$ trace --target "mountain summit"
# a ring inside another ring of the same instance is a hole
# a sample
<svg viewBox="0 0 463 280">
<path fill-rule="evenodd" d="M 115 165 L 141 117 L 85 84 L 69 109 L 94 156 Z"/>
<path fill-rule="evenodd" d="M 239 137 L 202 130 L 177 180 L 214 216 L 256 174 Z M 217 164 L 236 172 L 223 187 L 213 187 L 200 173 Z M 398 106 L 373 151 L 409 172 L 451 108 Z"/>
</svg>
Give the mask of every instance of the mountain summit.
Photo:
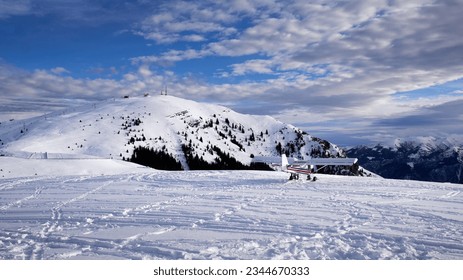
<svg viewBox="0 0 463 280">
<path fill-rule="evenodd" d="M 21 154 L 30 157 L 97 157 L 129 160 L 161 169 L 183 169 L 222 168 L 231 169 L 250 165 L 253 156 L 278 156 L 284 153 L 300 158 L 315 157 L 335 157 L 344 156 L 344 152 L 335 145 L 311 135 L 294 126 L 277 121 L 272 117 L 240 114 L 226 107 L 196 102 L 172 96 L 160 96 L 130 97 L 108 100 L 90 105 L 66 110 L 23 121 L 12 121 L 0 124 L 0 147 L 4 153 Z"/>
</svg>

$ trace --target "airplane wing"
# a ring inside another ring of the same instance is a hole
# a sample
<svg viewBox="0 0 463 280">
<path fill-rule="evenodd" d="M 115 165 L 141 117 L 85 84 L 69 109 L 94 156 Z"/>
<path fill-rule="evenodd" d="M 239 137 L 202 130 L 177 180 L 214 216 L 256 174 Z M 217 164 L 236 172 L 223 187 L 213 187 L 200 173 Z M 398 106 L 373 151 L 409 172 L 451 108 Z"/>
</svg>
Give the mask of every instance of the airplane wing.
<svg viewBox="0 0 463 280">
<path fill-rule="evenodd" d="M 357 158 L 312 158 L 308 160 L 307 159 L 306 163 L 312 165 L 344 165 L 346 166 L 355 164 L 358 160 Z"/>
<path fill-rule="evenodd" d="M 257 156 L 252 159 L 252 162 L 259 163 L 276 164 L 281 164 L 281 157 L 277 156 Z"/>
<path fill-rule="evenodd" d="M 297 164 L 320 165 L 346 165 L 346 166 L 355 164 L 359 160 L 356 158 L 312 158 L 305 160 L 300 160 L 288 158 L 288 164 Z M 270 164 L 280 164 L 282 157 L 273 157 L 259 156 L 252 159 L 252 162 L 258 162 Z"/>
</svg>

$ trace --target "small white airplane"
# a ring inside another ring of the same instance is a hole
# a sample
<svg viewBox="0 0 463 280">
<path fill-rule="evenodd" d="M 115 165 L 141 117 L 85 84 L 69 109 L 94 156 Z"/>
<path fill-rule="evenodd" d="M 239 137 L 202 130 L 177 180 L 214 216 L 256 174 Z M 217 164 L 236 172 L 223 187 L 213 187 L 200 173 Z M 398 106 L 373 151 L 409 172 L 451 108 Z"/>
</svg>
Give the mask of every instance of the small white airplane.
<svg viewBox="0 0 463 280">
<path fill-rule="evenodd" d="M 307 175 L 307 180 L 311 180 L 316 181 L 318 177 L 311 178 L 311 174 L 316 173 L 327 166 L 351 166 L 356 163 L 357 163 L 358 159 L 356 158 L 310 158 L 306 160 L 292 159 L 288 159 L 284 153 L 281 157 L 281 171 L 286 172 L 291 174 L 289 180 L 298 180 L 300 174 Z M 280 165 L 275 163 L 275 157 L 259 157 L 254 159 L 255 162 L 263 162 L 269 164 L 274 168 L 279 167 Z"/>
</svg>

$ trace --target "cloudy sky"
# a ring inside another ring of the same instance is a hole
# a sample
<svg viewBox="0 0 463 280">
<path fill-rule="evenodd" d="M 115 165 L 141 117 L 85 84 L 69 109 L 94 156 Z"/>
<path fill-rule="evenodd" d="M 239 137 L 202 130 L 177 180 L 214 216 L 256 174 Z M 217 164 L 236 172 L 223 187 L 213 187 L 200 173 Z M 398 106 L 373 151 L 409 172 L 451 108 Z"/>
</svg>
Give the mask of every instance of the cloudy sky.
<svg viewBox="0 0 463 280">
<path fill-rule="evenodd" d="M 277 1 L 273 0 L 187 1 L 163 0 L 0 0 L 0 121 L 41 114 L 67 106 L 122 96 L 126 94 L 158 93 L 166 85 L 171 95 L 229 106 L 238 112 L 271 115 L 283 121 L 297 125 L 312 134 L 342 145 L 364 144 L 387 141 L 396 137 L 433 136 L 463 136 L 463 35 L 463 0 L 358 0 L 354 1 L 312 0 Z"/>
</svg>

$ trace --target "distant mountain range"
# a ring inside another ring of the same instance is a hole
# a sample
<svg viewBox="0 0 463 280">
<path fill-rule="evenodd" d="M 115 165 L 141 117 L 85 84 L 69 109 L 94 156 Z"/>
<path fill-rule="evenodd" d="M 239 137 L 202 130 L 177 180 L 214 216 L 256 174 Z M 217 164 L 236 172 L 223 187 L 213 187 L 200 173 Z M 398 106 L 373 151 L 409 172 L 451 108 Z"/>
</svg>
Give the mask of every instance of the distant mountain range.
<svg viewBox="0 0 463 280">
<path fill-rule="evenodd" d="M 463 183 L 463 144 L 459 140 L 452 138 L 439 139 L 432 137 L 422 137 L 409 141 L 397 139 L 393 145 L 383 145 L 379 144 L 371 147 L 365 146 L 359 146 L 347 150 L 347 155 L 351 157 L 358 157 L 360 165 L 368 170 L 373 172 L 386 178 L 399 179 L 407 179 L 427 181 Z"/>
<path fill-rule="evenodd" d="M 292 125 L 283 123 L 269 116 L 260 116 L 240 114 L 226 107 L 196 102 L 171 96 L 144 96 L 113 99 L 91 105 L 71 109 L 25 120 L 12 120 L 0 124 L 0 153 L 24 157 L 43 158 L 64 158 L 95 157 L 127 160 L 160 169 L 244 169 L 249 167 L 254 156 L 279 156 L 282 152 L 298 158 L 317 157 L 342 157 L 346 154 L 337 146 L 325 140 L 313 136 Z"/>
</svg>

